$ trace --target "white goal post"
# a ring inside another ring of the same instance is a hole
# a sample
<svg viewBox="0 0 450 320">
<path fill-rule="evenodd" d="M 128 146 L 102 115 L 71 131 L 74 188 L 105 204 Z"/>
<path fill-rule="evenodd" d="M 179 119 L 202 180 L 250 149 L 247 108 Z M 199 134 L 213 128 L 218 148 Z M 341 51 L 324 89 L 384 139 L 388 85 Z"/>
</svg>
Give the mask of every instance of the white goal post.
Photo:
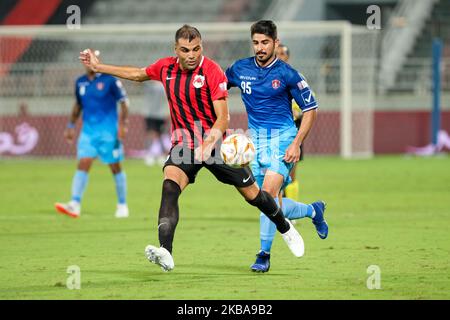
<svg viewBox="0 0 450 320">
<path fill-rule="evenodd" d="M 20 102 L 27 98 L 33 113 L 62 112 L 56 106 L 61 106 L 61 101 L 73 96 L 73 81 L 75 76 L 83 71 L 77 59 L 79 50 L 89 47 L 99 49 L 102 53 L 102 59 L 107 63 L 146 66 L 162 56 L 173 55 L 173 41 L 175 32 L 181 24 L 81 25 L 81 29 L 69 29 L 66 25 L 28 26 L 0 26 L 0 50 L 6 58 L 0 59 L 0 116 L 15 113 Z M 377 32 L 354 26 L 345 21 L 316 21 L 312 22 L 277 22 L 280 41 L 290 46 L 291 58 L 290 63 L 306 77 L 319 102 L 319 120 L 312 136 L 317 134 L 321 138 L 307 137 L 311 153 L 326 154 L 338 154 L 345 158 L 373 156 L 373 111 L 375 79 Z M 235 60 L 252 55 L 250 37 L 251 22 L 230 23 L 192 23 L 202 34 L 206 55 L 216 60 L 224 69 Z M 142 91 L 136 84 L 126 84 L 131 100 L 135 95 L 135 111 L 143 108 Z M 230 96 L 230 112 L 244 112 L 238 94 Z"/>
</svg>

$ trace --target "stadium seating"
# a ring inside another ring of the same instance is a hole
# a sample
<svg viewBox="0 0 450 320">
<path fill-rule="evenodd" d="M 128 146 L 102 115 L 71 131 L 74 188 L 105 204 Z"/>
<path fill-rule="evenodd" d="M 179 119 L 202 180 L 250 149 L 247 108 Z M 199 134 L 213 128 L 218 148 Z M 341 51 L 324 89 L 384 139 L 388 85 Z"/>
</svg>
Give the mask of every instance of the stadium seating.
<svg viewBox="0 0 450 320">
<path fill-rule="evenodd" d="M 430 15 L 426 21 L 423 30 L 417 36 L 414 42 L 414 46 L 408 55 L 403 66 L 399 71 L 396 78 L 395 85 L 390 91 L 400 92 L 411 92 L 422 93 L 431 89 L 431 62 L 432 42 L 434 37 L 439 36 L 444 43 L 443 58 L 450 59 L 450 1 L 446 0 L 440 0 L 435 5 Z M 443 69 L 443 78 L 442 87 L 444 91 L 450 91 L 450 68 L 447 67 Z"/>
<path fill-rule="evenodd" d="M 135 1 L 132 6 L 127 2 L 116 0 L 107 1 L 105 0 L 96 1 L 84 22 L 88 24 L 121 23 L 152 23 L 177 22 L 181 23 L 200 22 L 207 22 L 216 21 L 225 0 L 208 0 L 210 1 L 196 0 L 190 1 L 188 5 L 180 5 L 180 2 L 176 0 L 157 1 L 153 0 L 143 0 Z"/>
</svg>

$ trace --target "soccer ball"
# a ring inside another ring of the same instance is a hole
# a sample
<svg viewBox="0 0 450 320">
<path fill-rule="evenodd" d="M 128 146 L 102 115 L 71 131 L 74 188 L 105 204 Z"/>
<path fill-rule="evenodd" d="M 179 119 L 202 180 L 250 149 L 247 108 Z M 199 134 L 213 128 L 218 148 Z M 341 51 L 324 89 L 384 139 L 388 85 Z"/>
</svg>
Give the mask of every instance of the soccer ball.
<svg viewBox="0 0 450 320">
<path fill-rule="evenodd" d="M 250 138 L 243 134 L 233 134 L 226 137 L 223 142 L 220 149 L 220 153 L 224 163 L 232 167 L 237 168 L 245 167 L 254 159 L 255 155 L 255 148 L 253 143 Z"/>
</svg>

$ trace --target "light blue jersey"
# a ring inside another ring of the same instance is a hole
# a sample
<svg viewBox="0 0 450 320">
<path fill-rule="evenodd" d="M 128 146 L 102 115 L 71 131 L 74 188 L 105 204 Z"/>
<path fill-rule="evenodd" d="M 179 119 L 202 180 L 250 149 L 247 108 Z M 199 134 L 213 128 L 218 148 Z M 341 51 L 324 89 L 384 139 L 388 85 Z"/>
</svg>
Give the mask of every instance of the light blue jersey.
<svg viewBox="0 0 450 320">
<path fill-rule="evenodd" d="M 97 73 L 94 79 L 90 81 L 86 74 L 80 77 L 76 81 L 75 93 L 77 102 L 82 107 L 82 119 L 83 121 L 82 132 L 89 135 L 97 135 L 104 131 L 109 132 L 113 134 L 117 133 L 118 123 L 117 103 L 123 100 L 127 99 L 126 93 L 120 81 L 112 76 L 104 74 Z"/>
<path fill-rule="evenodd" d="M 76 80 L 75 93 L 77 103 L 81 106 L 83 123 L 81 133 L 78 141 L 77 158 L 95 158 L 99 156 L 103 162 L 108 164 L 123 161 L 123 148 L 122 143 L 117 139 L 118 129 L 118 120 L 117 103 L 127 99 L 126 93 L 120 81 L 112 76 L 104 74 L 97 73 L 94 79 L 90 80 L 85 74 Z"/>
</svg>

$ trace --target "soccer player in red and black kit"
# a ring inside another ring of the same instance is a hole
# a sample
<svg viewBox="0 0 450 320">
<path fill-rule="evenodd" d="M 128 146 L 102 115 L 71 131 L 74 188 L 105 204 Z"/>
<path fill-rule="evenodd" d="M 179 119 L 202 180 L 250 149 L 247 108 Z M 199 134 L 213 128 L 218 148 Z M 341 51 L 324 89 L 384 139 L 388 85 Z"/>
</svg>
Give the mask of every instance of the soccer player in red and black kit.
<svg viewBox="0 0 450 320">
<path fill-rule="evenodd" d="M 150 261 L 159 265 L 165 271 L 173 270 L 172 246 L 175 230 L 179 217 L 178 199 L 182 191 L 190 184 L 194 183 L 197 174 L 201 168 L 206 167 L 220 182 L 235 186 L 247 201 L 264 213 L 276 224 L 278 230 L 294 255 L 300 257 L 303 253 L 303 243 L 300 235 L 289 221 L 285 219 L 281 210 L 270 195 L 260 190 L 249 168 L 234 169 L 222 163 L 215 154 L 214 149 L 228 127 L 229 117 L 227 103 L 227 79 L 219 65 L 202 54 L 201 33 L 195 28 L 185 24 L 175 33 L 175 49 L 176 57 L 167 57 L 159 60 L 145 68 L 109 65 L 101 63 L 90 48 L 80 53 L 80 61 L 95 72 L 100 72 L 135 81 L 158 80 L 164 85 L 169 104 L 172 129 L 172 149 L 163 169 L 164 177 L 158 223 L 158 229 L 160 248 L 150 245 L 146 247 L 145 254 Z"/>
</svg>

